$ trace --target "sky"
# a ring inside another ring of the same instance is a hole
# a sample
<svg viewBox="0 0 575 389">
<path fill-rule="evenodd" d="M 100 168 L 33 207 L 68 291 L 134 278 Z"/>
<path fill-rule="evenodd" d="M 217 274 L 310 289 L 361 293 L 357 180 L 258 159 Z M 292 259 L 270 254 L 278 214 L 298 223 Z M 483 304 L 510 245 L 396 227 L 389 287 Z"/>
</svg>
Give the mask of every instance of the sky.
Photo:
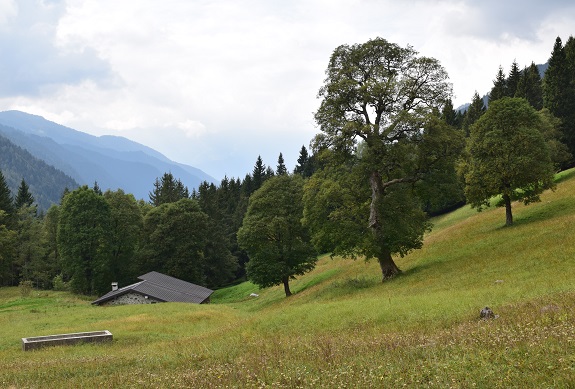
<svg viewBox="0 0 575 389">
<path fill-rule="evenodd" d="M 14 109 L 24 111 L 90 134 L 123 136 L 153 148 L 175 161 L 199 168 L 219 181 L 225 176 L 242 178 L 252 170 L 258 155 L 274 170 L 281 152 L 290 171 L 295 167 L 301 146 L 307 146 L 319 131 L 312 116 L 320 104 L 317 94 L 324 81 L 330 55 L 339 45 L 363 43 L 378 36 L 403 47 L 410 45 L 422 56 L 437 58 L 448 73 L 453 87 L 455 107 L 471 101 L 476 90 L 481 96 L 489 91 L 500 65 L 507 74 L 514 60 L 522 68 L 532 63 L 546 63 L 558 35 L 565 42 L 575 31 L 575 1 L 564 0 L 266 0 L 0 0 L 0 111 Z"/>
</svg>

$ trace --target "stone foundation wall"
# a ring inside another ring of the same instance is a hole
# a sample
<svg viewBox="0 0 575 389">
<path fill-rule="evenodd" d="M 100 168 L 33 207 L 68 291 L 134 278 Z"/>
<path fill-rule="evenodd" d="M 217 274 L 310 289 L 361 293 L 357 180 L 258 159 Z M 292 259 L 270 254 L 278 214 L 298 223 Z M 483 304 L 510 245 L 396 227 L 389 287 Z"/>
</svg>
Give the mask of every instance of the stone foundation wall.
<svg viewBox="0 0 575 389">
<path fill-rule="evenodd" d="M 117 297 L 105 303 L 105 305 L 117 305 L 140 304 L 148 304 L 162 302 L 150 297 L 146 298 L 142 295 L 137 293 L 128 293 Z"/>
</svg>

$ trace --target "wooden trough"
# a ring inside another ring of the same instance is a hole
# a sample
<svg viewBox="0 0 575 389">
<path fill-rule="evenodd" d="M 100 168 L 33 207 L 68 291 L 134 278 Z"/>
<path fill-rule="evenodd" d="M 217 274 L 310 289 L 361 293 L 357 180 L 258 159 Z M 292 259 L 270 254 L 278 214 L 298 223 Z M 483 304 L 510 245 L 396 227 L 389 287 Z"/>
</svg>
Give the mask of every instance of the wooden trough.
<svg viewBox="0 0 575 389">
<path fill-rule="evenodd" d="M 90 343 L 111 342 L 113 339 L 113 335 L 107 330 L 102 331 L 87 332 L 53 335 L 23 338 L 22 339 L 22 347 L 23 351 L 27 351 L 49 346 L 70 345 L 81 343 Z"/>
</svg>

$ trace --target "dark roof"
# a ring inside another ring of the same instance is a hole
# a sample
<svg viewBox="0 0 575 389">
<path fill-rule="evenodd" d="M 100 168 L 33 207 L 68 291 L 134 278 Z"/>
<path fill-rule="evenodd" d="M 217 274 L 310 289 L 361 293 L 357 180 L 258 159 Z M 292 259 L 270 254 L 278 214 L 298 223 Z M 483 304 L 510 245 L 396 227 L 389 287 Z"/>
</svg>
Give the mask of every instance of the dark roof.
<svg viewBox="0 0 575 389">
<path fill-rule="evenodd" d="M 169 276 L 156 272 L 151 272 L 138 277 L 141 281 L 134 284 L 111 291 L 91 303 L 93 304 L 100 304 L 114 298 L 130 292 L 138 293 L 165 302 L 177 302 L 200 303 L 204 302 L 214 292 L 210 289 L 197 285 Z"/>
</svg>

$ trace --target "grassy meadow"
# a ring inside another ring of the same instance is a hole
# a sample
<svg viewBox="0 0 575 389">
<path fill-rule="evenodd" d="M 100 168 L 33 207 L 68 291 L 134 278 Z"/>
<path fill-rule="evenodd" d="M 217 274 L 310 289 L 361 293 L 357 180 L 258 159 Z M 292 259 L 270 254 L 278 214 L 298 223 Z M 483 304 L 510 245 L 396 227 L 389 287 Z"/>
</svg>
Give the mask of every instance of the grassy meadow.
<svg viewBox="0 0 575 389">
<path fill-rule="evenodd" d="M 285 298 L 282 286 L 260 290 L 249 282 L 214 292 L 211 305 L 165 304 L 107 307 L 91 307 L 90 300 L 63 292 L 35 291 L 23 298 L 18 288 L 0 288 L 0 388 L 138 388 L 179 387 L 208 388 L 375 388 L 386 387 L 489 388 L 575 388 L 575 170 L 559 175 L 557 190 L 544 193 L 541 202 L 530 205 L 514 204 L 515 226 L 506 229 L 504 209 L 492 208 L 479 213 L 466 207 L 434 220 L 434 229 L 425 239 L 424 248 L 396 261 L 404 273 L 395 279 L 381 284 L 378 263 L 321 257 L 315 270 L 291 282 L 293 297 Z M 109 329 L 115 337 L 111 344 L 48 348 L 24 353 L 19 338 L 33 336 Z M 488 305 L 499 317 L 493 320 L 479 320 L 479 310 Z"/>
</svg>

